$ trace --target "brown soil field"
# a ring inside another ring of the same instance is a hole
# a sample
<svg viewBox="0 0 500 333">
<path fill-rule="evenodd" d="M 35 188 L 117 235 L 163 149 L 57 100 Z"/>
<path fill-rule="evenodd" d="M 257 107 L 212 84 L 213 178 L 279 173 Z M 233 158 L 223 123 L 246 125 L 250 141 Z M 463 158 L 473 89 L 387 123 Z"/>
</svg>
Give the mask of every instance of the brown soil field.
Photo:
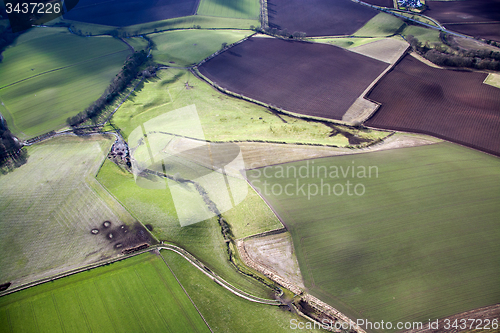
<svg viewBox="0 0 500 333">
<path fill-rule="evenodd" d="M 381 6 L 389 8 L 393 8 L 394 6 L 393 0 L 362 0 L 365 2 L 374 5 Z"/>
<path fill-rule="evenodd" d="M 201 73 L 220 86 L 226 89 L 289 111 L 305 115 L 341 120 L 343 115 L 375 78 L 387 68 L 388 64 L 332 45 L 265 38 L 251 38 L 203 64 L 199 69 Z"/>
<path fill-rule="evenodd" d="M 403 333 L 441 333 L 472 332 L 476 330 L 479 332 L 498 332 L 498 329 L 493 329 L 492 320 L 500 318 L 500 304 L 489 306 L 461 313 L 448 317 L 439 320 L 437 327 L 429 328 L 429 324 L 424 325 L 423 329 L 408 330 Z M 455 321 L 456 319 L 458 328 L 449 328 Z"/>
<path fill-rule="evenodd" d="M 472 36 L 478 36 L 489 39 L 500 40 L 500 31 L 499 27 L 500 17 L 500 0 L 464 0 L 460 1 L 431 1 L 427 2 L 428 9 L 423 13 L 437 20 L 441 23 L 448 29 Z"/>
<path fill-rule="evenodd" d="M 372 127 L 422 133 L 431 135 L 500 156 L 500 93 L 500 89 L 482 83 L 488 74 L 475 72 L 446 70 L 429 67 L 411 56 L 407 56 L 379 82 L 367 97 L 382 104 L 378 111 L 364 124 Z"/>
<path fill-rule="evenodd" d="M 468 23 L 464 24 L 446 24 L 445 27 L 450 30 L 470 36 L 474 37 L 478 37 L 491 40 L 500 41 L 500 23 L 491 23 L 471 24 Z"/>
<path fill-rule="evenodd" d="M 286 29 L 291 33 L 297 31 L 306 32 L 307 36 L 318 36 L 349 35 L 361 28 L 365 23 L 378 14 L 378 11 L 362 5 L 355 3 L 350 0 L 310 0 L 306 1 L 300 0 L 267 0 L 268 7 L 269 27 L 276 28 L 281 30 Z"/>
</svg>

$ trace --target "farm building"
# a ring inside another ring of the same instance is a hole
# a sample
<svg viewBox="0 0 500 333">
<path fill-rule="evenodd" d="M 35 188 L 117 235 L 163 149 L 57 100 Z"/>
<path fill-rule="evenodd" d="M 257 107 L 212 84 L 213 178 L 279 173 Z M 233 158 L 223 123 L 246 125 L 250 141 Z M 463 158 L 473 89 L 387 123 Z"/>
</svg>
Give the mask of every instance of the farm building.
<svg viewBox="0 0 500 333">
<path fill-rule="evenodd" d="M 420 0 L 398 0 L 399 7 L 400 6 L 401 6 L 417 8 L 422 6 L 422 4 Z"/>
</svg>

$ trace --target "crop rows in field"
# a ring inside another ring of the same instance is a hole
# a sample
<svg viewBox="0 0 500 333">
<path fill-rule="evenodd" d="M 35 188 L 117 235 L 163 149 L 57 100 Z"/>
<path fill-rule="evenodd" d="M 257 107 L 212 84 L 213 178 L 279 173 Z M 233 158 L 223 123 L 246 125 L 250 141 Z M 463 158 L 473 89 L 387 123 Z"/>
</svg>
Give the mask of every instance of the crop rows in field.
<svg viewBox="0 0 500 333">
<path fill-rule="evenodd" d="M 64 15 L 64 19 L 96 24 L 121 27 L 156 21 L 164 20 L 184 16 L 194 15 L 198 5 L 198 0 L 161 0 L 157 1 L 149 0 L 112 0 L 110 1 L 80 0 L 77 6 Z"/>
<path fill-rule="evenodd" d="M 393 0 L 362 0 L 365 2 L 374 5 L 390 8 L 392 8 L 394 7 L 394 3 Z"/>
<path fill-rule="evenodd" d="M 461 1 L 430 1 L 427 3 L 428 9 L 423 13 L 435 19 L 445 26 L 447 29 L 475 37 L 477 36 L 488 39 L 500 41 L 500 24 L 497 22 L 500 21 L 500 1 L 496 0 L 463 0 Z"/>
<path fill-rule="evenodd" d="M 500 231 L 498 227 L 500 188 L 500 161 L 496 157 L 449 143 L 440 143 L 424 146 L 325 158 L 284 164 L 246 171 L 248 178 L 275 210 L 292 234 L 294 245 L 306 286 L 313 295 L 334 306 L 354 319 L 361 318 L 373 321 L 407 321 L 435 319 L 497 303 L 500 296 L 498 256 L 500 252 Z"/>
<path fill-rule="evenodd" d="M 314 43 L 287 41 L 269 38 L 257 38 L 253 37 L 210 60 L 199 67 L 201 73 L 220 86 L 229 90 L 289 111 L 306 115 L 340 120 L 347 110 L 366 88 L 388 65 L 377 60 L 330 45 Z"/>
<path fill-rule="evenodd" d="M 267 0 L 268 7 L 269 27 L 281 30 L 287 29 L 290 34 L 296 31 L 300 32 L 304 32 L 309 36 L 319 36 L 350 35 L 360 28 L 379 12 L 366 6 L 361 5 L 349 0 L 310 0 L 306 1 L 298 0 Z"/>
<path fill-rule="evenodd" d="M 159 256 L 148 253 L 110 265 L 98 268 L 46 284 L 28 289 L 0 298 L 0 318 L 2 318 L 2 328 L 12 332 L 28 331 L 33 332 L 139 332 L 209 332 L 208 328 L 171 272 Z"/>
<path fill-rule="evenodd" d="M 365 124 L 373 127 L 424 133 L 462 144 L 500 156 L 500 141 L 498 137 L 500 130 L 500 89 L 483 83 L 488 74 L 446 70 L 433 68 L 410 56 L 406 56 L 401 62 L 378 83 L 368 97 L 373 100 L 382 104 L 378 111 Z"/>
</svg>

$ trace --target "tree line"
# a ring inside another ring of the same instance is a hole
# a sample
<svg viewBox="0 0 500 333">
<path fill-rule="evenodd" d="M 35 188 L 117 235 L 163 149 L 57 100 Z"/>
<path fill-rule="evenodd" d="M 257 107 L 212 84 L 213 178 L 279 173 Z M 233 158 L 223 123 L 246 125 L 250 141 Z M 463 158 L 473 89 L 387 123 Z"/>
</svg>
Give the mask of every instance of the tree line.
<svg viewBox="0 0 500 333">
<path fill-rule="evenodd" d="M 72 117 L 67 118 L 68 125 L 74 127 L 84 122 L 89 119 L 96 122 L 98 118 L 105 109 L 107 105 L 111 104 L 127 87 L 139 74 L 147 78 L 156 75 L 156 70 L 157 66 L 151 64 L 141 71 L 140 68 L 147 62 L 148 58 L 146 51 L 143 50 L 136 52 L 127 58 L 122 68 L 102 95 L 94 102 L 83 111 Z"/>
<path fill-rule="evenodd" d="M 5 174 L 13 169 L 22 165 L 26 163 L 28 158 L 28 152 L 17 139 L 10 131 L 7 126 L 5 122 L 0 117 L 0 173 Z"/>
<path fill-rule="evenodd" d="M 422 44 L 417 38 L 412 35 L 407 35 L 407 40 L 412 48 L 424 56 L 428 60 L 439 66 L 458 67 L 469 68 L 483 70 L 491 70 L 500 71 L 500 52 L 486 49 L 466 49 L 460 46 L 451 35 L 441 32 L 440 37 L 442 41 L 448 48 L 440 45 L 430 46 L 428 42 Z"/>
</svg>

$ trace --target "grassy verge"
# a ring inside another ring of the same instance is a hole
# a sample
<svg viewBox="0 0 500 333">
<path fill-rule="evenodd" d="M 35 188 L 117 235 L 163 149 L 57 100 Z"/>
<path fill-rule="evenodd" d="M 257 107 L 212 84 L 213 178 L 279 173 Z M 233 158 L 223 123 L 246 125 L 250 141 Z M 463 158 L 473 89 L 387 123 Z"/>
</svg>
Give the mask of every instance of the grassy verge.
<svg viewBox="0 0 500 333">
<path fill-rule="evenodd" d="M 278 167 L 270 168 L 266 173 L 272 177 L 255 174 L 260 183 L 255 183 L 284 221 L 291 233 L 304 280 L 311 293 L 355 319 L 362 318 L 372 321 L 426 321 L 497 303 L 500 296 L 498 281 L 500 267 L 496 264 L 500 249 L 500 231 L 498 227 L 500 182 L 499 158 L 449 143 L 440 143 L 424 146 L 320 159 L 282 165 L 285 176 L 280 176 Z M 326 167 L 328 174 L 324 175 L 321 166 Z M 373 166 L 371 178 L 367 172 Z M 268 182 L 267 191 L 264 187 L 264 180 Z M 347 181 L 351 184 L 349 196 Z M 334 193 L 328 194 L 328 185 Z M 304 194 L 298 189 L 303 185 Z M 293 171 L 300 173 L 294 178 Z"/>
<path fill-rule="evenodd" d="M 156 255 L 146 253 L 135 257 L 34 287 L 0 298 L 0 313 L 3 329 L 14 332 L 22 331 L 55 332 L 188 332 L 210 332 L 193 305 L 161 258 Z"/>
</svg>

